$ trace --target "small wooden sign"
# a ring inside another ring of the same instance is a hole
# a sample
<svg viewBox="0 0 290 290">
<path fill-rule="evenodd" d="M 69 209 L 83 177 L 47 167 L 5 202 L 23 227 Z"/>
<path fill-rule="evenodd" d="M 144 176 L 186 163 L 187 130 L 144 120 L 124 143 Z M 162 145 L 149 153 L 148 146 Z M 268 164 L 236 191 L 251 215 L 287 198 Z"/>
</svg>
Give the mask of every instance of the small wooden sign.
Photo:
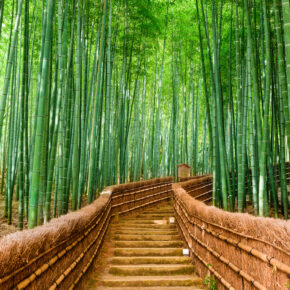
<svg viewBox="0 0 290 290">
<path fill-rule="evenodd" d="M 178 178 L 189 177 L 190 177 L 190 166 L 186 164 L 181 164 L 179 165 L 178 166 Z"/>
</svg>

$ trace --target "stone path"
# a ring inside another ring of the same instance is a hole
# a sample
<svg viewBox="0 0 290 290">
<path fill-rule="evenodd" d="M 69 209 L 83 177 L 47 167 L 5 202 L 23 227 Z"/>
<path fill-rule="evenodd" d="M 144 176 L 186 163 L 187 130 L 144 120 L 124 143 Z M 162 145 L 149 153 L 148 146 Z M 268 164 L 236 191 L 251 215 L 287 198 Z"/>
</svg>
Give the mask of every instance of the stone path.
<svg viewBox="0 0 290 290">
<path fill-rule="evenodd" d="M 134 216 L 120 218 L 112 223 L 110 229 L 110 237 L 111 241 L 107 241 L 113 248 L 109 253 L 103 272 L 98 278 L 98 286 L 89 288 L 100 289 L 119 289 L 123 290 L 136 288 L 149 290 L 156 289 L 169 289 L 173 290 L 194 289 L 201 289 L 202 284 L 202 280 L 194 274 L 194 267 L 191 263 L 191 258 L 183 256 L 183 250 L 186 246 L 177 230 L 176 224 L 170 224 L 169 218 L 174 216 L 174 212 L 172 207 L 168 202 L 147 210 Z"/>
</svg>

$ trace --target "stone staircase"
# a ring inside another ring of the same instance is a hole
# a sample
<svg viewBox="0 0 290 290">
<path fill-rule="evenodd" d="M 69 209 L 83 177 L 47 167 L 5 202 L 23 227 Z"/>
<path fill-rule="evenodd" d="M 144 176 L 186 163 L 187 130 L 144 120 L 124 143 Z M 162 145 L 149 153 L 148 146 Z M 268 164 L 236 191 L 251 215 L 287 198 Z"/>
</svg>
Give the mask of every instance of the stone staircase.
<svg viewBox="0 0 290 290">
<path fill-rule="evenodd" d="M 176 224 L 170 224 L 169 218 L 174 216 L 173 207 L 168 203 L 164 203 L 160 205 L 129 217 L 120 218 L 112 223 L 111 228 L 111 237 L 113 244 L 112 256 L 109 260 L 105 272 L 100 278 L 101 286 L 96 289 L 133 289 L 132 287 L 139 289 L 170 289 L 174 290 L 193 289 L 201 289 L 202 284 L 202 280 L 194 274 L 194 267 L 191 263 L 191 258 L 183 256 L 183 250 L 186 246 L 179 234 L 177 230 Z"/>
</svg>

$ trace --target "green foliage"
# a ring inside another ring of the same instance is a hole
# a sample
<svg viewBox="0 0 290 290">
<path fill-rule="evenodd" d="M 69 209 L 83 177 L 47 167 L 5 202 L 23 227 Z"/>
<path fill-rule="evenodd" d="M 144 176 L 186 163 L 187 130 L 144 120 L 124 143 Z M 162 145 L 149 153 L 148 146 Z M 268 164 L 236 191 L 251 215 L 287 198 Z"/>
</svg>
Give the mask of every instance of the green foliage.
<svg viewBox="0 0 290 290">
<path fill-rule="evenodd" d="M 260 195 L 260 208 L 275 204 L 276 216 L 281 202 L 286 216 L 288 207 L 286 186 L 285 162 L 289 156 L 286 139 L 289 120 L 287 109 L 288 92 L 279 88 L 287 88 L 285 51 L 277 43 L 284 44 L 283 29 L 276 29 L 282 21 L 280 7 L 272 12 L 273 3 L 246 8 L 243 1 L 141 0 L 65 0 L 55 1 L 55 7 L 50 7 L 54 1 L 23 0 L 18 29 L 14 30 L 19 0 L 5 0 L 5 9 L 0 8 L 0 19 L 2 23 L 0 56 L 3 61 L 0 68 L 1 110 L 0 131 L 0 158 L 2 178 L 2 192 L 6 197 L 6 213 L 11 218 L 11 199 L 16 197 L 20 199 L 20 222 L 29 216 L 39 224 L 50 219 L 51 206 L 54 217 L 80 207 L 84 196 L 88 195 L 90 203 L 105 186 L 116 183 L 176 174 L 177 163 L 189 163 L 193 174 L 214 172 L 214 201 L 217 206 L 234 209 L 238 183 L 239 210 L 244 211 L 246 194 L 243 180 L 247 177 L 252 183 L 255 211 L 258 212 L 259 175 L 263 175 L 263 186 Z M 282 174 L 282 201 L 277 198 L 276 183 L 266 169 L 273 170 L 278 160 Z M 251 177 L 247 176 L 247 166 L 255 173 Z M 200 28 L 198 24 L 197 2 L 199 7 Z M 273 72 L 268 63 L 273 63 Z M 234 178 L 230 178 L 229 170 Z"/>
<path fill-rule="evenodd" d="M 206 276 L 204 282 L 205 286 L 207 286 L 209 290 L 216 290 L 217 288 L 217 283 L 216 283 L 214 275 L 209 275 L 211 276 Z"/>
</svg>

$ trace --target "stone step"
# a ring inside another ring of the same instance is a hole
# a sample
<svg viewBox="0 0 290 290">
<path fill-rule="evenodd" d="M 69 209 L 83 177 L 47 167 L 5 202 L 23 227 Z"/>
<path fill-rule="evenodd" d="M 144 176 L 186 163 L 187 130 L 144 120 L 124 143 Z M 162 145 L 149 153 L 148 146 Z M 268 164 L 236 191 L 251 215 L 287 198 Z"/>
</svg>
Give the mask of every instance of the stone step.
<svg viewBox="0 0 290 290">
<path fill-rule="evenodd" d="M 114 251 L 114 255 L 117 256 L 121 256 L 128 257 L 137 256 L 141 257 L 148 256 L 158 256 L 162 257 L 167 256 L 183 256 L 183 253 L 182 248 L 115 248 Z"/>
<path fill-rule="evenodd" d="M 138 228 L 140 229 L 131 228 L 127 229 L 121 228 L 114 228 L 116 229 L 111 229 L 111 233 L 117 235 L 145 235 L 178 235 L 178 232 L 175 227 L 175 229 L 161 229 L 163 230 L 155 229 L 151 229 L 151 230 L 147 228 L 146 229 Z"/>
<path fill-rule="evenodd" d="M 115 242 L 115 246 L 119 248 L 178 248 L 183 246 L 184 245 L 183 241 L 179 240 L 173 241 L 133 241 L 127 240 L 129 241 L 117 241 Z"/>
<path fill-rule="evenodd" d="M 148 209 L 144 211 L 140 212 L 140 214 L 157 214 L 164 213 L 168 214 L 166 213 L 170 213 L 174 214 L 174 210 L 172 208 L 168 209 L 170 208 L 166 209 L 155 209 L 157 210 L 152 209 Z"/>
<path fill-rule="evenodd" d="M 167 235 L 159 234 L 152 234 L 152 232 L 149 232 L 151 233 L 146 235 L 142 234 L 115 234 L 113 238 L 113 240 L 120 241 L 166 241 L 179 240 L 180 238 L 181 237 L 177 234 L 171 234 Z"/>
<path fill-rule="evenodd" d="M 160 206 L 155 208 L 149 207 L 143 210 L 142 212 L 146 212 L 150 211 L 154 212 L 165 211 L 174 211 L 174 210 L 173 206 L 169 205 L 165 205 L 167 206 Z"/>
<path fill-rule="evenodd" d="M 184 286 L 172 287 L 168 288 L 167 286 L 163 287 L 161 286 L 158 286 L 154 287 L 139 287 L 137 288 L 135 287 L 136 290 L 200 290 L 200 287 L 188 286 Z M 101 290 L 120 290 L 120 287 L 99 287 L 96 289 Z M 121 287 L 122 290 L 133 290 L 132 287 Z"/>
<path fill-rule="evenodd" d="M 175 209 L 171 206 L 164 206 L 166 207 L 151 208 L 153 207 L 149 208 L 148 208 L 141 212 L 145 212 L 144 213 L 149 211 L 157 213 L 156 212 L 164 211 L 168 211 L 173 212 L 174 210 Z"/>
<path fill-rule="evenodd" d="M 158 224 L 156 225 L 163 224 L 167 224 L 169 223 L 169 219 L 149 219 L 139 218 L 131 217 L 133 218 L 128 218 L 120 220 L 117 224 L 119 225 L 126 224 L 126 225 L 128 224 L 132 225 L 133 224 L 143 224 L 141 225 L 150 224 Z"/>
<path fill-rule="evenodd" d="M 109 261 L 113 264 L 124 265 L 129 265 L 150 264 L 189 264 L 191 263 L 191 259 L 189 257 L 173 256 L 158 257 L 154 256 L 150 257 L 151 256 L 143 257 L 139 257 L 133 256 L 135 257 L 113 257 L 111 261 Z"/>
<path fill-rule="evenodd" d="M 141 212 L 138 212 L 138 214 L 154 214 L 152 215 L 167 214 L 165 215 L 170 214 L 174 214 L 174 210 L 172 208 L 168 209 L 164 208 L 166 209 L 159 209 L 153 210 L 155 209 L 149 209 L 145 211 Z"/>
<path fill-rule="evenodd" d="M 123 221 L 130 221 L 130 222 L 134 221 L 138 221 L 138 223 L 141 223 L 147 221 L 148 223 L 148 221 L 152 222 L 161 220 L 162 221 L 168 221 L 169 223 L 169 219 L 173 216 L 171 215 L 167 216 L 163 216 L 163 215 L 152 217 L 154 216 L 149 215 L 147 216 L 141 216 L 143 217 L 137 216 L 132 217 L 128 217 Z M 122 223 L 121 221 L 120 225 Z"/>
<path fill-rule="evenodd" d="M 157 229 L 161 230 L 168 229 L 172 230 L 176 229 L 176 225 L 174 224 L 162 224 L 146 223 L 146 224 L 130 222 L 127 221 L 126 223 L 116 224 L 112 224 L 112 229 L 114 230 L 118 229 L 116 230 L 123 229 L 121 230 L 128 229 L 134 229 L 139 230 L 146 229 L 148 232 L 148 229 L 152 230 Z"/>
<path fill-rule="evenodd" d="M 136 214 L 136 218 L 145 219 L 169 219 L 169 218 L 174 216 L 174 214 L 170 213 L 162 213 L 158 214 L 154 213 L 145 213 L 137 215 Z"/>
<path fill-rule="evenodd" d="M 165 203 L 157 205 L 156 204 L 153 208 L 152 206 L 147 208 L 148 209 L 157 209 L 155 210 L 162 208 L 167 208 L 172 209 L 172 207 L 171 202 L 165 202 Z"/>
<path fill-rule="evenodd" d="M 123 277 L 111 275 L 110 274 L 103 277 L 103 285 L 111 287 L 146 287 L 178 287 L 180 290 L 179 286 L 201 286 L 203 280 L 193 275 L 182 275 L 160 276 L 129 276 Z"/>
<path fill-rule="evenodd" d="M 202 287 L 202 280 L 194 274 L 194 268 L 191 258 L 183 256 L 183 248 L 187 248 L 178 231 L 176 224 L 170 224 L 170 218 L 174 216 L 174 211 L 172 205 L 168 203 L 155 206 L 126 217 L 120 217 L 114 220 L 110 227 L 110 245 L 114 245 L 109 258 L 107 266 L 100 280 L 102 284 L 96 289 L 125 290 L 141 289 L 146 290 L 180 290 L 191 289 L 196 290 Z"/>
<path fill-rule="evenodd" d="M 109 269 L 109 273 L 114 275 L 123 276 L 147 276 L 152 275 L 156 276 L 165 275 L 176 275 L 193 274 L 194 272 L 194 266 L 189 264 L 184 265 L 182 264 L 165 264 L 160 265 L 152 264 L 144 264 L 140 265 L 111 265 Z"/>
</svg>

